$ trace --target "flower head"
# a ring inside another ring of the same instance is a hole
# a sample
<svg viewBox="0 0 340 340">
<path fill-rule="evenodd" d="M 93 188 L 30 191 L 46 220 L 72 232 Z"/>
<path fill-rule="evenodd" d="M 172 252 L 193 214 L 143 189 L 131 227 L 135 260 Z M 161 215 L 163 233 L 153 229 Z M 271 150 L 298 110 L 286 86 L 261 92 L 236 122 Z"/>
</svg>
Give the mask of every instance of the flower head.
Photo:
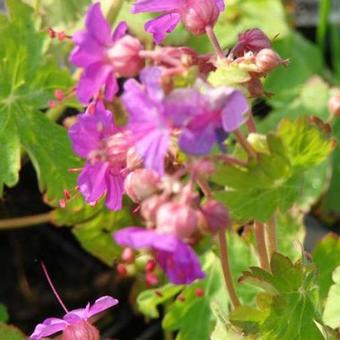
<svg viewBox="0 0 340 340">
<path fill-rule="evenodd" d="M 100 3 L 96 3 L 89 7 L 85 22 L 86 30 L 73 34 L 73 40 L 76 45 L 70 56 L 70 61 L 75 65 L 84 69 L 77 87 L 77 93 L 79 100 L 86 105 L 92 97 L 96 96 L 103 87 L 105 87 L 105 98 L 109 101 L 118 90 L 116 75 L 127 76 L 136 75 L 143 65 L 138 53 L 142 46 L 138 40 L 126 34 L 128 28 L 126 22 L 121 22 L 117 27 L 113 33 L 111 33 L 111 28 L 101 12 Z M 130 63 L 130 68 L 122 64 L 122 60 Z"/>
<path fill-rule="evenodd" d="M 136 249 L 148 248 L 154 251 L 156 260 L 168 277 L 171 282 L 177 284 L 189 284 L 195 280 L 204 278 L 205 275 L 202 271 L 198 258 L 192 248 L 173 234 L 167 234 L 161 233 L 156 230 L 148 230 L 138 227 L 129 227 L 116 232 L 115 232 L 113 236 L 117 243 L 122 246 L 127 246 Z"/>
<path fill-rule="evenodd" d="M 124 171 L 126 164 L 126 154 L 131 144 L 129 140 L 128 132 L 119 130 L 114 123 L 111 111 L 106 110 L 102 102 L 97 102 L 93 113 L 90 109 L 85 113 L 79 115 L 77 121 L 69 130 L 69 135 L 71 139 L 74 151 L 80 156 L 87 160 L 86 164 L 78 178 L 78 186 L 86 201 L 90 204 L 94 204 L 104 195 L 106 195 L 106 205 L 109 209 L 116 210 L 120 210 L 122 203 L 124 177 Z"/>
<path fill-rule="evenodd" d="M 54 334 L 58 332 L 67 330 L 70 326 L 73 330 L 78 327 L 80 330 L 85 328 L 89 329 L 92 326 L 87 322 L 91 317 L 101 312 L 118 304 L 118 300 L 113 298 L 109 296 L 103 296 L 95 301 L 95 302 L 92 306 L 89 304 L 84 308 L 73 310 L 65 314 L 62 319 L 58 318 L 49 318 L 45 320 L 41 323 L 36 326 L 34 331 L 30 337 L 31 340 L 38 340 L 49 336 Z"/>
<path fill-rule="evenodd" d="M 159 44 L 165 38 L 166 34 L 172 32 L 180 21 L 184 24 L 187 30 L 194 34 L 198 35 L 204 33 L 207 26 L 213 26 L 217 20 L 220 12 L 222 12 L 225 8 L 223 0 L 150 0 L 137 0 L 133 7 L 132 12 L 134 13 L 157 12 L 165 12 L 162 15 L 149 21 L 145 25 L 146 31 L 152 34 L 155 42 Z"/>
<path fill-rule="evenodd" d="M 223 150 L 222 144 L 228 133 L 238 129 L 243 123 L 245 118 L 244 115 L 249 109 L 247 101 L 243 94 L 239 91 L 231 88 L 222 87 L 216 88 L 206 88 L 201 92 L 194 89 L 175 90 L 167 99 L 167 110 L 176 114 L 177 119 L 184 116 L 190 110 L 193 114 L 186 118 L 179 141 L 179 145 L 184 152 L 195 155 L 203 155 L 209 153 L 215 143 L 219 144 Z M 188 105 L 182 103 L 187 101 Z M 184 99 L 181 103 L 180 98 Z"/>
</svg>

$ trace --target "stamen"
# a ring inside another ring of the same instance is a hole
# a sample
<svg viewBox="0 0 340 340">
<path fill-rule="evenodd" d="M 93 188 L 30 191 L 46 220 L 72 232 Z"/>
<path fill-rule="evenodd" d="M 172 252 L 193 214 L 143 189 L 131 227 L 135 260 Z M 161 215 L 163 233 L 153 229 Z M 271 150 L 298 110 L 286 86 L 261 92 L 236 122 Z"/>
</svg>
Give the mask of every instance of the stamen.
<svg viewBox="0 0 340 340">
<path fill-rule="evenodd" d="M 54 286 L 49 275 L 46 267 L 44 263 L 42 262 L 40 262 L 42 268 L 48 282 L 56 298 L 64 310 L 66 314 L 67 313 L 69 312 L 59 295 Z"/>
</svg>

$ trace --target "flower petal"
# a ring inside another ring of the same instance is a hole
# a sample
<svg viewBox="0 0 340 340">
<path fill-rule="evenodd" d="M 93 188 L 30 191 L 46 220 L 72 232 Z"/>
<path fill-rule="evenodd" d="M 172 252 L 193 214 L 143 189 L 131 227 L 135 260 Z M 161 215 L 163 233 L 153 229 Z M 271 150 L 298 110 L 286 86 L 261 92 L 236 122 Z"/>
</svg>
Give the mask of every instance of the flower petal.
<svg viewBox="0 0 340 340">
<path fill-rule="evenodd" d="M 191 247 L 179 239 L 177 239 L 176 249 L 172 252 L 162 251 L 157 251 L 157 255 L 156 258 L 160 266 L 164 271 L 168 277 L 171 282 L 175 284 L 188 284 L 192 283 L 195 279 L 201 279 L 205 277 L 205 275 L 201 268 L 199 260 L 197 256 Z"/>
<path fill-rule="evenodd" d="M 186 2 L 186 0 L 138 0 L 132 7 L 132 13 L 158 12 L 175 10 L 181 8 Z"/>
<path fill-rule="evenodd" d="M 120 174 L 113 174 L 111 170 L 107 175 L 106 180 L 107 193 L 106 198 L 106 207 L 114 211 L 119 211 L 122 207 L 122 202 L 124 191 L 124 177 Z"/>
<path fill-rule="evenodd" d="M 84 104 L 88 104 L 92 97 L 96 96 L 99 92 L 102 86 L 105 85 L 109 76 L 113 70 L 112 66 L 108 64 L 105 64 L 100 61 L 94 64 L 92 64 L 84 70 L 81 77 L 77 87 L 77 95 L 80 101 Z"/>
<path fill-rule="evenodd" d="M 222 112 L 222 123 L 223 127 L 226 132 L 231 132 L 239 128 L 243 124 L 245 119 L 245 115 L 249 110 L 249 106 L 247 101 L 243 94 L 239 91 L 235 90 L 230 95 L 224 108 Z"/>
<path fill-rule="evenodd" d="M 110 296 L 103 296 L 96 300 L 94 304 L 89 308 L 88 314 L 88 318 L 101 312 L 118 304 L 119 302 L 118 300 Z"/>
<path fill-rule="evenodd" d="M 223 12 L 225 9 L 225 5 L 224 0 L 215 0 L 216 2 L 217 7 L 219 8 L 220 12 Z"/>
<path fill-rule="evenodd" d="M 145 30 L 153 35 L 153 38 L 156 43 L 159 44 L 163 41 L 166 36 L 166 34 L 172 32 L 180 21 L 181 17 L 179 13 L 167 13 L 149 21 L 145 24 Z"/>
<path fill-rule="evenodd" d="M 161 67 L 147 67 L 142 71 L 140 76 L 141 82 L 145 85 L 147 93 L 150 98 L 155 101 L 161 101 L 164 97 L 164 91 L 162 87 L 161 80 L 161 76 L 163 71 Z"/>
<path fill-rule="evenodd" d="M 99 2 L 98 2 L 93 5 L 89 7 L 87 14 L 86 21 L 86 26 L 87 30 L 92 37 L 97 40 L 100 44 L 108 46 L 112 43 L 111 36 L 111 30 L 110 26 L 104 17 Z"/>
<path fill-rule="evenodd" d="M 117 79 L 113 72 L 111 72 L 108 77 L 106 81 L 105 88 L 105 99 L 108 101 L 112 101 L 114 95 L 118 93 L 119 89 Z"/>
<path fill-rule="evenodd" d="M 68 325 L 69 324 L 65 321 L 61 319 L 57 318 L 48 318 L 41 323 L 36 326 L 34 332 L 31 334 L 30 339 L 33 340 L 38 340 L 64 330 Z"/>
<path fill-rule="evenodd" d="M 155 249 L 171 252 L 175 250 L 177 245 L 177 240 L 175 236 L 166 234 L 162 234 L 158 233 L 154 230 L 148 230 L 144 228 L 138 227 L 129 227 L 120 230 L 114 233 L 113 237 L 118 244 L 122 246 L 130 247 L 136 249 L 150 248 Z"/>
<path fill-rule="evenodd" d="M 112 41 L 115 42 L 120 39 L 127 33 L 128 27 L 127 23 L 125 21 L 121 21 L 117 26 L 112 35 Z"/>
<path fill-rule="evenodd" d="M 108 163 L 97 162 L 96 164 L 92 165 L 89 163 L 87 163 L 78 178 L 78 182 L 79 190 L 82 194 L 87 202 L 90 204 L 96 204 L 100 197 L 105 193 L 107 189 L 106 182 L 106 178 L 109 166 Z"/>
</svg>

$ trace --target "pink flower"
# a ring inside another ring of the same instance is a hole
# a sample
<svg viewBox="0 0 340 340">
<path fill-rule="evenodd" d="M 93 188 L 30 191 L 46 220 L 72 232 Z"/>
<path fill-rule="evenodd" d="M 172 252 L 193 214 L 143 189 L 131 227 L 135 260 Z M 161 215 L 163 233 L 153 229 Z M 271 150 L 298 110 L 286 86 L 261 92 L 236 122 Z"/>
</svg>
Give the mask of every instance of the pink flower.
<svg viewBox="0 0 340 340">
<path fill-rule="evenodd" d="M 86 105 L 92 97 L 97 96 L 100 90 L 105 86 L 105 99 L 111 100 L 118 91 L 118 87 L 116 75 L 125 76 L 136 75 L 144 64 L 138 56 L 138 52 L 143 48 L 138 40 L 126 34 L 128 28 L 126 22 L 121 22 L 112 34 L 110 26 L 103 16 L 100 7 L 100 2 L 89 7 L 85 21 L 86 29 L 73 35 L 73 41 L 77 45 L 72 52 L 70 58 L 71 63 L 84 69 L 77 87 L 77 93 L 79 100 Z M 122 65 L 122 62 L 129 62 L 129 65 Z"/>
<path fill-rule="evenodd" d="M 95 315 L 104 311 L 118 304 L 118 300 L 113 298 L 109 296 L 103 296 L 95 301 L 95 302 L 92 306 L 89 304 L 84 308 L 73 310 L 65 314 L 62 319 L 58 318 L 49 318 L 45 320 L 41 323 L 36 326 L 34 331 L 29 338 L 32 340 L 38 340 L 49 336 L 61 331 L 65 331 L 69 327 L 73 328 L 77 327 L 84 328 L 84 322 L 88 323 L 88 319 Z"/>
<path fill-rule="evenodd" d="M 152 34 L 155 41 L 158 45 L 165 38 L 166 34 L 172 32 L 180 21 L 184 24 L 187 30 L 194 34 L 198 35 L 204 33 L 207 26 L 214 26 L 218 18 L 220 12 L 222 12 L 225 8 L 223 0 L 138 0 L 134 5 L 132 9 L 132 13 L 159 12 L 165 12 L 162 15 L 147 22 L 145 26 L 146 31 Z"/>
<path fill-rule="evenodd" d="M 78 178 L 78 186 L 86 201 L 90 204 L 95 204 L 104 195 L 106 195 L 106 205 L 109 209 L 116 210 L 121 209 L 124 189 L 123 187 L 125 175 L 126 161 L 126 154 L 131 144 L 129 140 L 128 132 L 119 130 L 114 123 L 111 111 L 106 110 L 102 102 L 98 102 L 95 107 L 94 112 L 90 114 L 91 106 L 86 113 L 79 115 L 77 121 L 69 130 L 69 135 L 71 139 L 74 151 L 81 157 L 85 158 L 87 161 L 81 173 Z"/>
<path fill-rule="evenodd" d="M 114 239 L 119 245 L 136 249 L 141 249 L 148 248 L 154 251 L 156 260 L 168 277 L 171 282 L 175 284 L 191 284 L 194 280 L 204 278 L 205 274 L 202 271 L 198 257 L 190 246 L 174 235 L 161 233 L 156 230 L 149 230 L 139 227 L 130 227 L 118 231 L 113 234 Z"/>
</svg>

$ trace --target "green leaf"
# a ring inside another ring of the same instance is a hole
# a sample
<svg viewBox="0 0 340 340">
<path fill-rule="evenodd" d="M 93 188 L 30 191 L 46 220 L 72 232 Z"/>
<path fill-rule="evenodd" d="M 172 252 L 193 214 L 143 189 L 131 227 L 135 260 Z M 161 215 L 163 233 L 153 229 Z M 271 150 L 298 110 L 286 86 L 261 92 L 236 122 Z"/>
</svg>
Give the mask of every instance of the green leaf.
<svg viewBox="0 0 340 340">
<path fill-rule="evenodd" d="M 340 265 L 340 239 L 337 235 L 329 233 L 319 244 L 317 244 L 313 251 L 313 259 L 317 266 L 319 271 L 318 283 L 320 290 L 320 297 L 322 300 L 326 299 L 329 289 L 332 284 L 332 274 L 336 267 Z"/>
<path fill-rule="evenodd" d="M 158 305 L 162 304 L 172 298 L 180 292 L 183 288 L 182 286 L 178 285 L 167 284 L 159 288 L 146 290 L 139 294 L 137 301 L 139 310 L 145 315 L 152 318 L 159 318 L 159 313 L 157 309 Z"/>
<path fill-rule="evenodd" d="M 335 329 L 340 327 L 340 307 L 339 303 L 340 299 L 340 265 L 334 271 L 332 276 L 334 283 L 330 288 L 327 299 L 323 315 L 323 320 L 325 324 Z"/>
<path fill-rule="evenodd" d="M 0 304 L 0 322 L 7 322 L 9 318 L 8 312 L 6 307 L 4 306 L 6 305 Z"/>
<path fill-rule="evenodd" d="M 260 268 L 254 267 L 242 275 L 241 282 L 251 282 L 261 287 L 266 291 L 257 295 L 257 308 L 245 306 L 240 306 L 233 311 L 230 316 L 230 320 L 234 325 L 239 327 L 247 334 L 253 334 L 262 339 L 266 340 L 273 339 L 293 340 L 323 339 L 322 334 L 317 325 L 316 322 L 320 323 L 320 312 L 318 302 L 316 283 L 316 271 L 313 265 L 304 263 L 305 260 L 299 261 L 293 264 L 288 258 L 278 253 L 274 253 L 271 260 L 271 273 L 267 272 Z"/>
<path fill-rule="evenodd" d="M 271 133 L 267 135 L 266 140 L 267 146 L 258 150 L 258 160 L 244 167 L 225 165 L 220 166 L 213 177 L 213 181 L 224 186 L 225 190 L 216 193 L 216 197 L 227 205 L 234 219 L 241 222 L 246 222 L 253 219 L 266 222 L 278 208 L 284 212 L 295 202 L 302 193 L 304 182 L 304 171 L 321 163 L 327 157 L 334 147 L 334 141 L 318 126 L 309 121 L 305 116 L 295 121 L 286 119 L 282 120 L 275 134 Z"/>
<path fill-rule="evenodd" d="M 72 231 L 84 249 L 94 256 L 98 258 L 108 265 L 111 266 L 113 262 L 121 252 L 121 248 L 113 241 L 112 234 L 115 231 L 123 227 L 133 225 L 133 219 L 128 207 L 117 212 L 110 211 L 105 208 L 91 219 L 82 223 L 76 224 Z"/>
<path fill-rule="evenodd" d="M 5 323 L 0 322 L 0 340 L 24 340 L 28 338 L 19 330 L 19 329 L 14 326 L 10 325 L 6 325 Z"/>
<path fill-rule="evenodd" d="M 78 159 L 73 155 L 66 130 L 48 119 L 40 110 L 46 108 L 48 100 L 53 97 L 53 91 L 57 88 L 65 89 L 71 86 L 72 82 L 66 71 L 61 70 L 59 66 L 50 60 L 45 48 L 45 36 L 36 29 L 37 24 L 33 18 L 33 13 L 29 6 L 25 5 L 20 0 L 8 0 L 6 3 L 9 14 L 5 25 L 0 26 L 0 34 L 7 38 L 0 41 L 0 107 L 0 149 L 3 159 L 0 166 L 0 194 L 3 193 L 3 185 L 12 186 L 17 183 L 20 166 L 20 154 L 21 148 L 27 152 L 36 170 L 41 191 L 46 191 L 47 200 L 52 204 L 56 204 L 64 188 L 72 188 L 75 184 L 75 176 L 68 173 L 66 169 L 80 166 Z"/>
</svg>

